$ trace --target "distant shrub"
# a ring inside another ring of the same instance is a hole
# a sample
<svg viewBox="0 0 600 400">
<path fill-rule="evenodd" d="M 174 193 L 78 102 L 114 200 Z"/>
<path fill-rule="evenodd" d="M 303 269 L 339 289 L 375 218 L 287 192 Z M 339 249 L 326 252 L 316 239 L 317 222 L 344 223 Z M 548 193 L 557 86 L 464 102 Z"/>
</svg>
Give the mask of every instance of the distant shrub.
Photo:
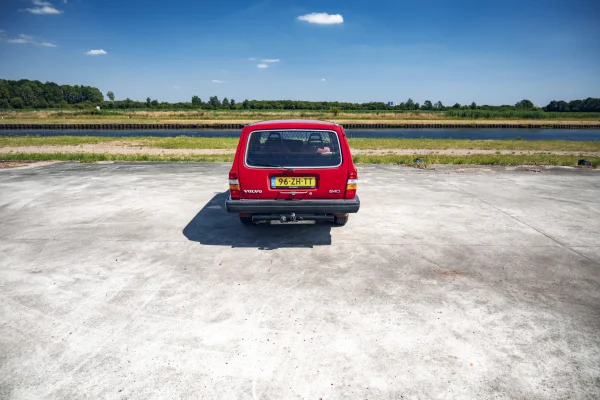
<svg viewBox="0 0 600 400">
<path fill-rule="evenodd" d="M 329 108 L 330 114 L 331 112 L 334 116 L 338 116 L 341 111 L 341 108 L 337 106 L 334 106 Z"/>
<path fill-rule="evenodd" d="M 465 109 L 463 110 L 449 110 L 445 112 L 445 116 L 457 118 L 476 119 L 551 119 L 576 118 L 591 118 L 600 117 L 600 113 L 590 112 L 581 113 L 561 112 L 545 112 L 539 109 L 527 110 L 506 110 L 502 111 L 490 110 L 475 110 Z"/>
</svg>

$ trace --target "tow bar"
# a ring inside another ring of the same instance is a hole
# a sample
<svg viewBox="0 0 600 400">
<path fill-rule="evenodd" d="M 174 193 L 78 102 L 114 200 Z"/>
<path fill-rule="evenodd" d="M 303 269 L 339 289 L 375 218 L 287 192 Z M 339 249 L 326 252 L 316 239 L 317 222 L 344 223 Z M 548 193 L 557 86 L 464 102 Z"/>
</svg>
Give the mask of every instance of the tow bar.
<svg viewBox="0 0 600 400">
<path fill-rule="evenodd" d="M 252 215 L 252 222 L 269 221 L 279 221 L 280 223 L 284 223 L 304 221 L 334 221 L 334 215 L 297 215 L 294 213 L 289 214 L 282 214 Z"/>
<path fill-rule="evenodd" d="M 297 221 L 295 213 L 291 213 L 287 218 L 285 215 L 281 215 L 279 219 L 280 222 L 283 223 L 291 222 L 295 222 Z"/>
</svg>

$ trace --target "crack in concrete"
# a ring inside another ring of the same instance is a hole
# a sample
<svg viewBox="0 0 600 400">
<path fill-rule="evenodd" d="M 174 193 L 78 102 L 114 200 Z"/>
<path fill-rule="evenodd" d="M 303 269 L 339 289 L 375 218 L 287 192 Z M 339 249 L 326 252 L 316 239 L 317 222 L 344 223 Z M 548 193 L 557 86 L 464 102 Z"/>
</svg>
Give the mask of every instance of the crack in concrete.
<svg viewBox="0 0 600 400">
<path fill-rule="evenodd" d="M 479 201 L 509 217 L 537 232 L 560 246 L 585 259 L 595 264 L 596 265 L 600 265 L 600 263 L 573 249 L 566 244 L 551 236 L 547 234 L 541 230 L 533 226 L 503 210 L 475 195 L 446 180 L 442 178 L 442 180 L 451 186 L 463 193 Z M 579 247 L 585 247 L 583 246 L 576 246 Z"/>
</svg>

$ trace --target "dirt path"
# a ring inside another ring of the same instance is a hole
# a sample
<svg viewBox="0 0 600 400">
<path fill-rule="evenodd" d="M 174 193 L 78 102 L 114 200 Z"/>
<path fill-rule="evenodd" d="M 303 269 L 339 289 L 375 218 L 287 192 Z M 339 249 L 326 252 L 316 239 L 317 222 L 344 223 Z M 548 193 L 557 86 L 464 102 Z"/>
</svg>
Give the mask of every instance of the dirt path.
<svg viewBox="0 0 600 400">
<path fill-rule="evenodd" d="M 39 161 L 35 162 L 27 161 L 0 161 L 0 170 L 3 169 L 15 168 L 24 167 L 36 167 L 54 164 L 57 161 Z"/>
<path fill-rule="evenodd" d="M 0 153 L 42 153 L 46 154 L 63 153 L 73 154 L 74 153 L 83 153 L 136 154 L 161 155 L 202 155 L 225 154 L 234 154 L 236 149 L 169 149 L 139 146 L 116 146 L 112 143 L 108 144 L 101 143 L 97 144 L 87 144 L 72 146 L 28 146 L 6 147 L 0 147 Z"/>
<path fill-rule="evenodd" d="M 142 154 L 155 155 L 203 155 L 234 154 L 236 149 L 170 149 L 139 146 L 120 146 L 110 143 L 87 144 L 74 146 L 32 146 L 0 147 L 0 154 L 5 153 L 42 153 L 46 154 L 65 153 L 71 154 L 76 153 Z M 424 155 L 434 154 L 441 155 L 497 154 L 504 155 L 531 155 L 542 154 L 563 155 L 600 156 L 600 152 L 556 151 L 522 150 L 489 150 L 467 149 L 384 149 L 362 150 L 352 150 L 352 154 L 375 155 L 393 154 L 400 155 L 411 155 L 415 154 Z"/>
<path fill-rule="evenodd" d="M 600 152 L 557 151 L 529 150 L 494 150 L 472 149 L 380 149 L 378 150 L 352 150 L 352 154 L 379 155 L 387 154 L 406 155 L 411 155 L 415 154 L 426 155 L 432 154 L 443 155 L 459 155 L 482 154 L 518 155 L 532 155 L 541 154 L 564 155 L 575 155 L 596 156 L 600 156 Z"/>
</svg>

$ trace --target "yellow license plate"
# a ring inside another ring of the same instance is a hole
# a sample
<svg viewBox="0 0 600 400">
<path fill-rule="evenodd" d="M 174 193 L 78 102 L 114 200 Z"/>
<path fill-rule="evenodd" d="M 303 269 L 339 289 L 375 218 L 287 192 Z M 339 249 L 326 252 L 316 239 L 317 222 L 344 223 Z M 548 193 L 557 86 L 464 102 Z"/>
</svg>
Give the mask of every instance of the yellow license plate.
<svg viewBox="0 0 600 400">
<path fill-rule="evenodd" d="M 279 176 L 271 178 L 271 188 L 314 188 L 316 185 L 316 177 L 292 177 Z"/>
</svg>

